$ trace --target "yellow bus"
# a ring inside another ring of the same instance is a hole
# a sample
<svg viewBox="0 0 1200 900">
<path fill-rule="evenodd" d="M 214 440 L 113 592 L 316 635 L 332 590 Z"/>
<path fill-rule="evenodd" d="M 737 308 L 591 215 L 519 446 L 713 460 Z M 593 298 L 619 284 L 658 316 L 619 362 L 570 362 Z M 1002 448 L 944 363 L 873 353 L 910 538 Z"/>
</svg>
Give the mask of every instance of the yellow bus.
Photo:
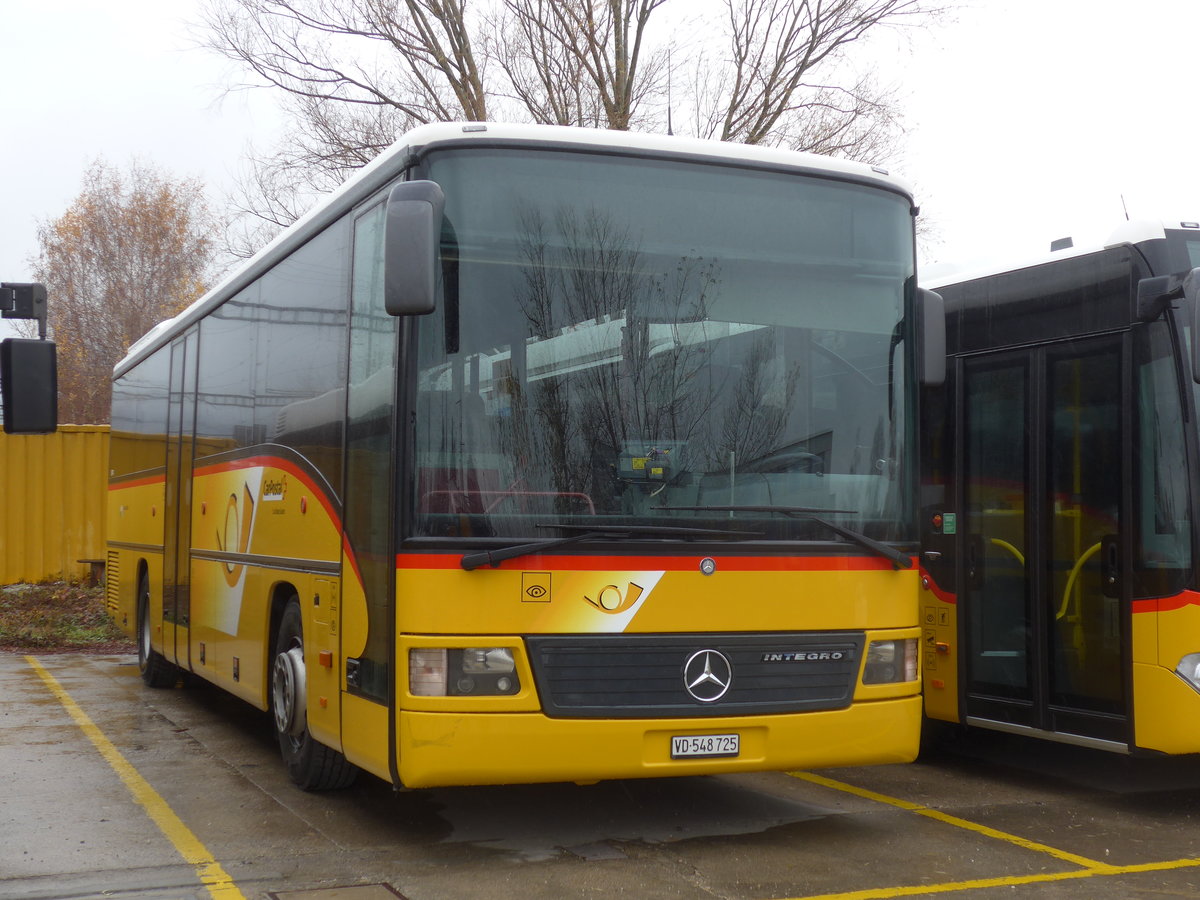
<svg viewBox="0 0 1200 900">
<path fill-rule="evenodd" d="M 907 761 L 917 753 L 920 719 L 917 603 L 916 384 L 944 363 L 932 298 L 916 290 L 911 192 L 879 168 L 775 150 L 613 131 L 490 124 L 437 124 L 412 131 L 192 307 L 141 339 L 115 368 L 107 567 L 108 606 L 136 642 L 146 684 L 172 685 L 187 671 L 270 713 L 291 778 L 308 790 L 346 785 L 361 768 L 400 787 L 622 778 Z"/>
<path fill-rule="evenodd" d="M 1021 265 L 952 276 L 931 284 L 946 300 L 948 367 L 940 399 L 923 406 L 930 466 L 925 487 L 923 625 L 926 629 L 925 682 L 927 712 L 930 719 L 1130 754 L 1200 752 L 1200 594 L 1197 583 L 1197 386 L 1200 376 L 1196 336 L 1200 283 L 1200 223 L 1128 222 L 1099 247 L 1066 247 Z"/>
</svg>

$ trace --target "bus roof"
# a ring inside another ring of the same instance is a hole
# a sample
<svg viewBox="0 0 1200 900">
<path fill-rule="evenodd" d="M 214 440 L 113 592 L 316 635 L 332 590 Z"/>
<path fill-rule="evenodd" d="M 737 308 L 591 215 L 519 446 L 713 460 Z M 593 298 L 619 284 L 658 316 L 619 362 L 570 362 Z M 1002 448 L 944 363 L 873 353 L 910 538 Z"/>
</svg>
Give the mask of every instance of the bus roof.
<svg viewBox="0 0 1200 900">
<path fill-rule="evenodd" d="M 1153 220 L 1122 221 L 1103 242 L 1084 244 L 1046 252 L 1035 256 L 1025 256 L 1008 261 L 944 271 L 922 280 L 922 287 L 935 291 L 948 285 L 958 284 L 1042 265 L 1064 259 L 1081 256 L 1124 244 L 1135 245 L 1151 240 L 1164 239 L 1168 230 L 1184 229 L 1189 230 L 1200 230 L 1200 222 L 1168 222 Z"/>
<path fill-rule="evenodd" d="M 700 139 L 577 127 L 458 122 L 425 125 L 410 131 L 319 202 L 262 249 L 176 317 L 159 324 L 135 342 L 113 371 L 117 377 L 263 274 L 300 246 L 361 202 L 402 174 L 415 157 L 438 147 L 455 146 L 496 147 L 537 144 L 547 149 L 576 148 L 648 157 L 743 164 L 756 167 L 794 170 L 800 173 L 841 178 L 897 192 L 912 200 L 911 186 L 881 168 L 862 163 L 787 150 Z"/>
</svg>

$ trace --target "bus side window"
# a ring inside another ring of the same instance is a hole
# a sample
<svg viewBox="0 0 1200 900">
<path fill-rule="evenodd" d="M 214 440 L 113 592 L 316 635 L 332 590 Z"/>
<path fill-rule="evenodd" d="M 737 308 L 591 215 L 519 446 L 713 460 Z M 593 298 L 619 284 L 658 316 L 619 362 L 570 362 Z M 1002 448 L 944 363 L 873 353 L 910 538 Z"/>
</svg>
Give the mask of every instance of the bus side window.
<svg viewBox="0 0 1200 900">
<path fill-rule="evenodd" d="M 1163 318 L 1136 331 L 1136 374 L 1135 497 L 1136 513 L 1134 597 L 1169 596 L 1182 590 L 1187 584 L 1191 541 L 1188 508 L 1187 471 L 1177 463 L 1186 459 L 1182 410 L 1168 324 Z"/>
<path fill-rule="evenodd" d="M 395 403 L 396 329 L 399 320 L 386 314 L 383 297 L 383 206 L 381 202 L 356 219 L 354 227 L 347 401 L 344 518 L 346 535 L 357 561 L 365 597 L 368 624 L 366 642 L 358 659 L 351 690 L 376 699 L 388 697 L 389 659 L 388 611 L 396 572 L 389 553 L 391 545 L 392 441 Z"/>
</svg>

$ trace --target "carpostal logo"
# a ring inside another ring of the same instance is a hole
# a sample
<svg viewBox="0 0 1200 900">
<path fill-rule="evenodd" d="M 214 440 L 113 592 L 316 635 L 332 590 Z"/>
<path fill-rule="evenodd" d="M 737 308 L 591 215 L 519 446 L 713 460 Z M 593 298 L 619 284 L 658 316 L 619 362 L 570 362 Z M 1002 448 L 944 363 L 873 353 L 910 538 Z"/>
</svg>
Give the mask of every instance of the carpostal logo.
<svg viewBox="0 0 1200 900">
<path fill-rule="evenodd" d="M 795 651 L 767 652 L 763 653 L 761 661 L 765 663 L 795 663 L 825 661 L 839 661 L 847 658 L 847 652 L 840 650 L 824 650 L 820 651 Z"/>
<path fill-rule="evenodd" d="M 282 475 L 278 478 L 264 478 L 262 485 L 262 490 L 261 499 L 264 501 L 282 501 L 285 499 L 287 490 L 287 475 Z"/>
</svg>

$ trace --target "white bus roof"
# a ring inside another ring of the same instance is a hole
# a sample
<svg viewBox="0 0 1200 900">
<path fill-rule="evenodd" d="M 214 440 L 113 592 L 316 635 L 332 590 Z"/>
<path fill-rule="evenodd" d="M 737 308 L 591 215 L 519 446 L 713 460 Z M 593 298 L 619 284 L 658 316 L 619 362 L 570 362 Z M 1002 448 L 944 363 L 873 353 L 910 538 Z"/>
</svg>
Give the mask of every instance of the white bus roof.
<svg viewBox="0 0 1200 900">
<path fill-rule="evenodd" d="M 439 146 L 493 146 L 516 143 L 541 144 L 547 147 L 585 147 L 596 150 L 701 161 L 706 160 L 771 168 L 793 169 L 803 173 L 838 177 L 891 190 L 912 198 L 910 185 L 881 168 L 862 163 L 787 150 L 691 138 L 576 127 L 459 122 L 424 125 L 409 132 L 329 194 L 270 243 L 177 316 L 155 327 L 132 345 L 124 358 L 115 365 L 114 374 L 118 375 L 242 289 L 349 210 L 399 176 L 408 167 L 411 156 Z"/>
<path fill-rule="evenodd" d="M 934 291 L 947 285 L 957 284 L 1045 264 L 1063 259 L 1085 255 L 1124 244 L 1136 244 L 1151 240 L 1165 238 L 1167 230 L 1185 229 L 1190 230 L 1200 229 L 1200 222 L 1167 222 L 1152 220 L 1133 220 L 1121 222 L 1103 242 L 1084 244 L 1031 256 L 1016 258 L 1008 262 L 998 262 L 985 265 L 940 271 L 935 275 L 922 279 L 921 286 Z"/>
</svg>

